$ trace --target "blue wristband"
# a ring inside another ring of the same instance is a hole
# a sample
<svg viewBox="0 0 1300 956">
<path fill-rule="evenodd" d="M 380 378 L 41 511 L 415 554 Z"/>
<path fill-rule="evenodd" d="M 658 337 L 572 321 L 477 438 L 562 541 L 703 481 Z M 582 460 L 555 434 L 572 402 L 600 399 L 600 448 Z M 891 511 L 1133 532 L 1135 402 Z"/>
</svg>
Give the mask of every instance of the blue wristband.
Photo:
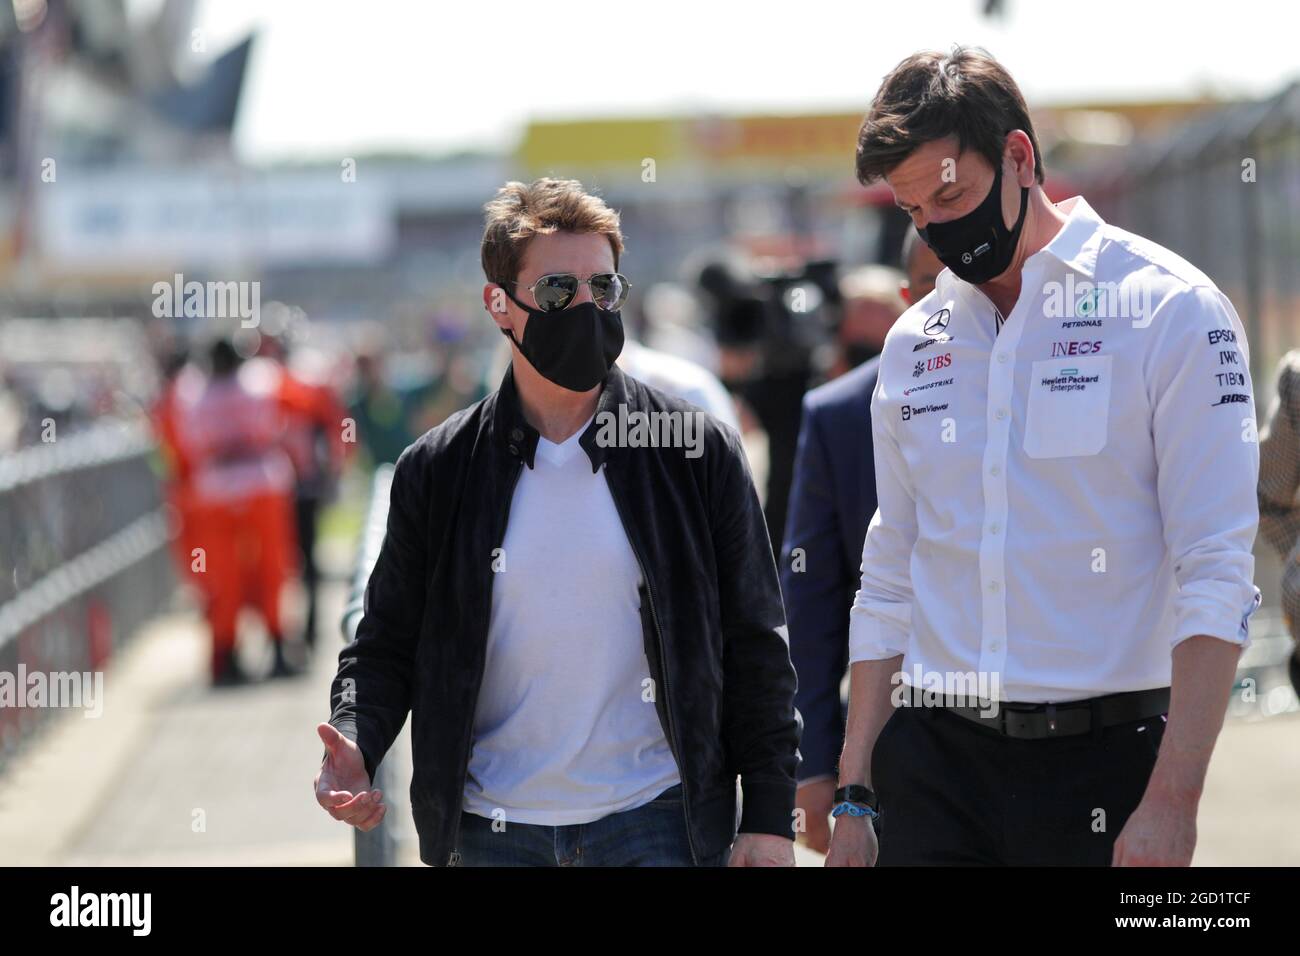
<svg viewBox="0 0 1300 956">
<path fill-rule="evenodd" d="M 835 806 L 830 813 L 834 818 L 846 813 L 854 817 L 867 816 L 873 818 L 879 816 L 879 812 L 870 807 L 855 803 L 844 801 Z"/>
</svg>

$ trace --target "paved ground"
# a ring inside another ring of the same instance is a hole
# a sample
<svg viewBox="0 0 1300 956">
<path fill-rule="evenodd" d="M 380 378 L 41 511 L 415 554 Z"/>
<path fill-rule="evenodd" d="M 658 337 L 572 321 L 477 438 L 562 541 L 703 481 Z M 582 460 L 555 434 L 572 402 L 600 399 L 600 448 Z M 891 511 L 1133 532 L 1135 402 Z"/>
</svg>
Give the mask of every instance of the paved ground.
<svg viewBox="0 0 1300 956">
<path fill-rule="evenodd" d="M 337 629 L 322 632 L 323 648 L 302 677 L 221 690 L 209 689 L 205 670 L 209 644 L 200 617 L 184 609 L 160 619 L 135 638 L 106 672 L 103 717 L 62 716 L 22 753 L 0 781 L 0 863 L 48 865 L 160 864 L 167 865 L 352 864 L 352 831 L 318 809 L 311 787 L 322 750 L 314 725 L 328 716 L 328 690 L 341 644 Z M 346 586 L 338 582 L 325 586 L 321 628 L 338 621 Z M 252 668 L 269 669 L 269 646 L 250 640 L 242 655 Z"/>
<path fill-rule="evenodd" d="M 328 689 L 341 643 L 334 625 L 345 594 L 339 580 L 327 586 L 322 611 L 322 648 L 306 676 L 222 691 L 208 689 L 204 669 L 208 644 L 197 615 L 183 610 L 158 621 L 129 644 L 107 673 L 103 717 L 89 720 L 74 714 L 61 716 L 14 763 L 0 781 L 0 864 L 352 865 L 353 831 L 319 811 L 310 787 L 322 753 L 314 725 L 327 717 Z M 1291 700 L 1278 716 L 1261 717 L 1259 710 L 1246 708 L 1225 727 L 1211 770 L 1199 821 L 1198 864 L 1249 865 L 1300 865 L 1300 830 L 1294 814 L 1300 787 L 1300 716 Z M 390 754 L 395 778 L 387 788 L 404 864 L 418 864 L 406 801 L 409 783 L 409 733 L 405 729 Z M 819 865 L 819 856 L 799 848 L 801 865 Z M 1263 696 L 1281 700 L 1274 682 L 1262 681 Z M 267 648 L 249 647 L 252 659 Z"/>
</svg>

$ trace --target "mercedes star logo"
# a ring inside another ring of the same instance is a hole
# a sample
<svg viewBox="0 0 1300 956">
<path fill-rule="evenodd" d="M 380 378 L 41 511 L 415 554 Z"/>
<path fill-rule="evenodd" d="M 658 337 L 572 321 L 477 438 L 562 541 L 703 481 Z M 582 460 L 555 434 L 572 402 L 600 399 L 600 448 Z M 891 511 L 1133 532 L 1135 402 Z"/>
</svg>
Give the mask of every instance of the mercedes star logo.
<svg viewBox="0 0 1300 956">
<path fill-rule="evenodd" d="M 945 307 L 930 316 L 923 328 L 924 333 L 928 335 L 936 335 L 944 331 L 949 323 L 950 319 L 950 310 Z"/>
</svg>

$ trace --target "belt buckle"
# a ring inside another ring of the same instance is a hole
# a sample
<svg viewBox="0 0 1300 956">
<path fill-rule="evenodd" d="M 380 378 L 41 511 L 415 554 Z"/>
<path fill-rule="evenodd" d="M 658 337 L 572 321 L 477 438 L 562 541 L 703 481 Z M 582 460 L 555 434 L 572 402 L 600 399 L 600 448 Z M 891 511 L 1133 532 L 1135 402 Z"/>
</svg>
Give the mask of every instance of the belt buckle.
<svg viewBox="0 0 1300 956">
<path fill-rule="evenodd" d="M 997 717 L 997 728 L 999 733 L 1003 736 L 1010 736 L 1010 731 L 1007 718 L 1010 709 L 1004 707 L 999 707 Z"/>
<path fill-rule="evenodd" d="M 1013 732 L 1013 728 L 1008 718 L 1010 714 L 1023 715 L 1035 713 L 1036 705 L 1011 706 L 1004 705 L 999 707 L 999 716 L 1000 730 L 1004 736 L 1018 738 L 1024 735 Z M 1016 727 L 1020 727 L 1024 725 L 1017 722 Z"/>
</svg>

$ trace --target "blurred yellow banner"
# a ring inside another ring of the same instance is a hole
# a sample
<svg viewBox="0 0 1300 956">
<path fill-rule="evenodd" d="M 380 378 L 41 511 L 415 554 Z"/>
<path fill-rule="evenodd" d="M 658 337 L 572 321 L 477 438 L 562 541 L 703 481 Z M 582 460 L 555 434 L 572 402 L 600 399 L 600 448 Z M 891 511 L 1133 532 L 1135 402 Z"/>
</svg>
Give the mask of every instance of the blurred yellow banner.
<svg viewBox="0 0 1300 956">
<path fill-rule="evenodd" d="M 638 170 L 645 159 L 653 159 L 657 165 L 676 163 L 714 167 L 749 167 L 769 164 L 783 166 L 793 163 L 809 167 L 835 167 L 850 172 L 853 152 L 862 116 L 857 113 L 830 113 L 826 114 L 722 116 L 530 122 L 517 154 L 518 163 L 532 175 L 556 169 L 627 167 Z"/>
</svg>

